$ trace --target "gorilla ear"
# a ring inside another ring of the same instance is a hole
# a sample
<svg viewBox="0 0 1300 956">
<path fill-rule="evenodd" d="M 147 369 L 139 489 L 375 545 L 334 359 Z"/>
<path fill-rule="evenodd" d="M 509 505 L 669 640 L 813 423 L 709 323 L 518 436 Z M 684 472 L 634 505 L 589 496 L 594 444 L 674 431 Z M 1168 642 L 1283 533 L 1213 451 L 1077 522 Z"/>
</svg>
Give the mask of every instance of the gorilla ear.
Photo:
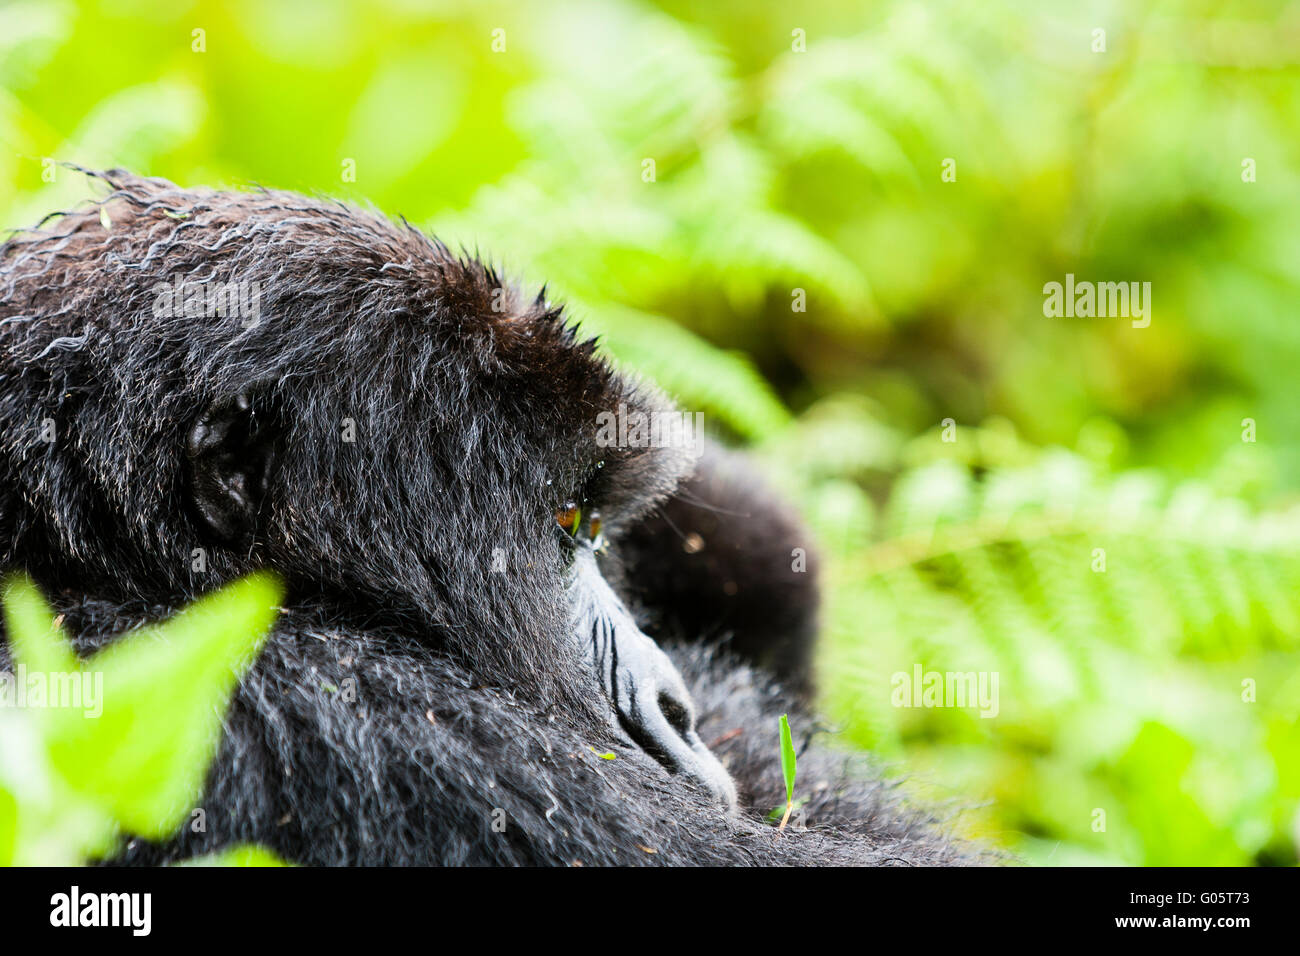
<svg viewBox="0 0 1300 956">
<path fill-rule="evenodd" d="M 230 544 L 246 544 L 258 531 L 258 519 L 276 457 L 278 432 L 266 410 L 258 407 L 248 392 L 212 403 L 189 430 L 186 446 L 192 500 L 199 515 L 218 538 Z"/>
</svg>

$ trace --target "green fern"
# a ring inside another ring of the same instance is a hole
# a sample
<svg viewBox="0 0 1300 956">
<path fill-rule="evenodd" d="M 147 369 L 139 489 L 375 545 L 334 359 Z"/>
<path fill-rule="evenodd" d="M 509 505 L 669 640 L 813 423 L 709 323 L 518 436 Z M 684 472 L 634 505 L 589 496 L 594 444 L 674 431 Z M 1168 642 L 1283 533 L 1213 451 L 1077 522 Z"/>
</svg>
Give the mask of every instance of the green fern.
<svg viewBox="0 0 1300 956">
<path fill-rule="evenodd" d="M 828 590 L 832 607 L 829 648 L 823 661 L 828 704 L 856 742 L 885 750 L 903 748 L 940 776 L 999 791 L 1009 786 L 1024 788 L 999 795 L 1025 815 L 989 824 L 1049 832 L 1076 852 L 1146 863 L 1247 860 L 1286 833 L 1257 825 L 1259 802 L 1281 799 L 1276 782 L 1300 771 L 1300 748 L 1271 746 L 1259 732 L 1258 714 L 1295 715 L 1286 687 L 1300 683 L 1300 511 L 1253 516 L 1240 503 L 1192 482 L 1166 487 L 1146 473 L 1111 476 L 1079 456 L 1060 450 L 1041 454 L 1027 464 L 984 472 L 956 459 L 932 461 L 900 473 L 868 541 L 844 542 L 837 525 L 821 528 L 840 554 Z M 974 708 L 898 708 L 890 701 L 891 675 L 925 671 L 997 674 L 1001 693 L 997 720 L 984 720 Z M 1151 749 L 1144 734 L 1185 740 L 1197 758 L 1170 770 L 1192 794 L 1184 825 L 1202 842 L 1178 844 L 1164 831 L 1165 817 L 1126 818 L 1129 809 L 1143 814 L 1171 783 L 1167 774 L 1135 770 L 1135 753 Z M 1124 821 L 1142 836 L 1126 853 L 1088 828 L 1094 807 L 1110 807 L 1112 829 Z M 1231 773 L 1213 792 L 1197 790 L 1205 767 L 1215 762 L 1252 771 Z M 975 741 L 1001 756 L 973 772 L 962 756 Z M 1044 798 L 1063 789 L 1062 773 L 1086 800 L 1084 809 Z M 1050 852 L 1054 845 L 1025 841 L 1024 853 Z M 1246 700 L 1245 681 L 1259 697 Z"/>
</svg>

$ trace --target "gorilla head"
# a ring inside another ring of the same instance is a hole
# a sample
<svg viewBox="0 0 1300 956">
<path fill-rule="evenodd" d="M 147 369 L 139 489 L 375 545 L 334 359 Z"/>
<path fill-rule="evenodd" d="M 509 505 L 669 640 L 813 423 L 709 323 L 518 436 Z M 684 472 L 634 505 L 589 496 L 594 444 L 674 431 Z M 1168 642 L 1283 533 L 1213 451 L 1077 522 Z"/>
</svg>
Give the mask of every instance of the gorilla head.
<svg viewBox="0 0 1300 956">
<path fill-rule="evenodd" d="M 794 576 L 787 557 L 804 532 L 724 454 L 643 441 L 610 442 L 601 432 L 602 415 L 651 420 L 670 411 L 664 398 L 614 372 L 542 296 L 527 297 L 480 262 L 458 257 L 417 230 L 350 207 L 278 192 L 203 192 L 113 171 L 106 200 L 15 236 L 0 248 L 0 541 L 3 569 L 26 568 L 58 602 L 83 649 L 256 568 L 276 569 L 289 585 L 283 616 L 262 659 L 238 690 L 204 801 L 226 828 L 206 841 L 258 840 L 306 862 L 564 862 L 580 851 L 602 860 L 657 833 L 667 862 L 894 858 L 904 842 L 916 858 L 946 858 L 946 845 L 884 799 L 877 783 L 850 784 L 843 759 L 827 757 L 821 797 L 828 832 L 817 842 L 776 851 L 738 802 L 766 812 L 780 792 L 772 735 L 777 712 L 790 706 L 759 672 L 704 652 L 682 652 L 695 697 L 708 693 L 709 719 L 741 788 L 702 740 L 692 691 L 657 639 L 736 638 L 741 653 L 758 662 L 785 661 L 788 686 L 805 684 L 807 652 L 767 654 L 775 645 L 807 648 L 816 604 L 812 575 Z M 349 710 L 310 691 L 314 675 L 362 666 L 363 699 Z M 516 797 L 517 835 L 493 842 L 464 835 L 507 789 Z M 698 525 L 708 533 L 707 563 L 693 565 L 680 544 Z M 606 769 L 578 759 L 592 742 L 627 748 Z M 729 721 L 772 721 L 745 740 Z M 562 826 L 553 816 L 563 800 L 581 817 Z M 718 515 L 735 514 L 744 532 L 718 525 Z"/>
<path fill-rule="evenodd" d="M 102 596 L 127 598 L 142 586 L 161 599 L 193 593 L 261 566 L 280 570 L 293 588 L 401 624 L 501 683 L 557 696 L 582 685 L 575 671 L 582 662 L 598 674 L 622 729 L 666 766 L 687 772 L 723 800 L 734 801 L 730 778 L 695 735 L 691 700 L 668 657 L 643 633 L 600 575 L 591 530 L 613 537 L 674 486 L 688 462 L 682 450 L 597 445 L 597 415 L 622 406 L 633 415 L 660 411 L 661 399 L 618 378 L 542 298 L 526 299 L 479 263 L 458 259 L 413 228 L 397 230 L 376 217 L 271 193 L 199 197 L 158 182 L 109 176 L 118 191 L 106 206 L 108 221 L 74 216 L 58 234 L 15 242 L 5 257 L 8 289 L 37 285 L 26 314 L 5 315 L 7 364 L 12 373 L 39 377 L 41 419 L 6 417 L 8 488 L 16 489 L 19 553 L 47 557 L 46 577 L 105 588 Z M 55 442 L 33 440 L 51 419 Z M 92 258 L 102 270 L 92 284 L 84 280 Z"/>
</svg>

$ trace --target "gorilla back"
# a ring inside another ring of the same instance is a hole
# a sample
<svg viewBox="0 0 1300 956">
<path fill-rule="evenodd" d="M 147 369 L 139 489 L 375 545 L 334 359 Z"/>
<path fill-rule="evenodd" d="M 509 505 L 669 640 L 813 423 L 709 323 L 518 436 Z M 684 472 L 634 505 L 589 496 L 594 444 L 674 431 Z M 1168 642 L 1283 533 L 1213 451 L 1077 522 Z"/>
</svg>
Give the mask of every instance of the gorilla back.
<svg viewBox="0 0 1300 956">
<path fill-rule="evenodd" d="M 207 831 L 182 830 L 168 843 L 125 842 L 121 862 L 158 862 L 252 841 L 297 862 L 321 864 L 932 863 L 964 860 L 929 813 L 908 808 L 861 760 L 804 741 L 798 760 L 807 827 L 777 835 L 765 814 L 783 801 L 776 716 L 789 710 L 796 730 L 814 725 L 802 707 L 817 606 L 815 572 L 790 569 L 790 550 L 809 547 L 803 527 L 726 452 L 603 442 L 601 413 L 656 415 L 670 410 L 662 396 L 615 373 L 543 296 L 527 297 L 480 262 L 457 256 L 415 229 L 348 206 L 285 193 L 199 191 L 110 171 L 101 202 L 56 216 L 0 245 L 0 565 L 29 572 L 56 604 L 83 654 L 256 568 L 274 569 L 288 585 L 284 609 L 262 655 L 237 689 L 203 794 Z"/>
</svg>

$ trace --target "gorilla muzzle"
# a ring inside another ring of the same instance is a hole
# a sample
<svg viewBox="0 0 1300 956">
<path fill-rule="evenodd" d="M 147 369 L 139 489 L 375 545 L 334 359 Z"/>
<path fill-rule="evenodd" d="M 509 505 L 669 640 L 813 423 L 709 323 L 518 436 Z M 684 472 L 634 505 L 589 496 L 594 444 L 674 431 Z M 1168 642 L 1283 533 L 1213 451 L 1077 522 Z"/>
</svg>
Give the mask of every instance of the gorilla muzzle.
<svg viewBox="0 0 1300 956">
<path fill-rule="evenodd" d="M 733 809 L 737 801 L 735 785 L 727 771 L 701 740 L 696 730 L 694 706 L 681 676 L 665 652 L 638 627 L 621 599 L 614 593 L 599 570 L 594 551 L 588 545 L 577 544 L 570 587 L 575 635 L 612 706 L 611 720 L 623 734 L 672 773 L 684 774 L 701 786 L 720 804 Z"/>
</svg>

